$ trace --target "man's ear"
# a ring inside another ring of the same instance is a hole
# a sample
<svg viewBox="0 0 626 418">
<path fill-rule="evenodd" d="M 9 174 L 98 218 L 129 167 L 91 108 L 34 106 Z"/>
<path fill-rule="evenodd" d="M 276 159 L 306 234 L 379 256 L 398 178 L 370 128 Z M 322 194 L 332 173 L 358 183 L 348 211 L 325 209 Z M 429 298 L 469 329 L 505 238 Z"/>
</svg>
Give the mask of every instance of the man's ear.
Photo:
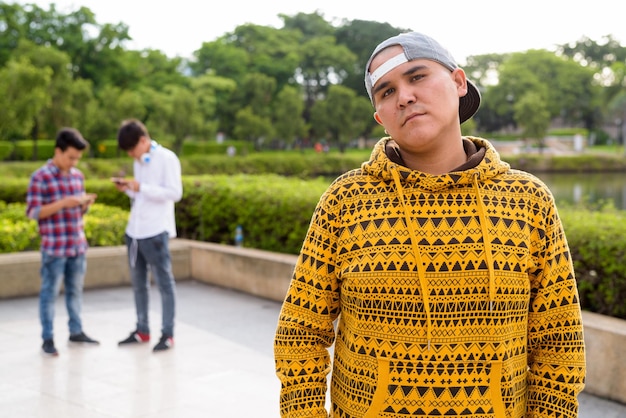
<svg viewBox="0 0 626 418">
<path fill-rule="evenodd" d="M 377 112 L 376 111 L 373 115 L 373 116 L 375 120 L 379 125 L 383 126 L 383 124 Z"/>
<path fill-rule="evenodd" d="M 466 95 L 468 91 L 466 74 L 465 74 L 464 70 L 460 68 L 456 68 L 452 73 L 453 79 L 457 85 L 458 92 L 460 98 Z"/>
</svg>

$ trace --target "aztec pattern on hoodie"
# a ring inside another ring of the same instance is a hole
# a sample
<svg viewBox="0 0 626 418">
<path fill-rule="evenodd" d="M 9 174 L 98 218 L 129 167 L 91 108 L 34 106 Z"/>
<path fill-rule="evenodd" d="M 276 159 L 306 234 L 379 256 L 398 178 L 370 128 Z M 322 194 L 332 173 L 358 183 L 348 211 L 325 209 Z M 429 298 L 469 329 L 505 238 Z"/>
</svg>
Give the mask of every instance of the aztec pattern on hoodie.
<svg viewBox="0 0 626 418">
<path fill-rule="evenodd" d="M 326 406 L 327 376 L 332 371 L 330 387 L 330 417 L 470 417 L 477 418 L 578 417 L 577 396 L 584 386 L 585 366 L 583 334 L 577 289 L 567 242 L 551 193 L 537 177 L 510 168 L 487 141 L 479 138 L 465 138 L 487 153 L 474 168 L 435 176 L 411 170 L 390 160 L 385 153 L 386 137 L 375 146 L 370 161 L 336 179 L 321 198 L 314 212 L 280 316 L 274 345 L 277 373 L 281 381 L 280 410 L 283 417 L 298 418 L 329 417 Z M 329 349 L 333 344 L 334 360 L 331 367 Z"/>
</svg>

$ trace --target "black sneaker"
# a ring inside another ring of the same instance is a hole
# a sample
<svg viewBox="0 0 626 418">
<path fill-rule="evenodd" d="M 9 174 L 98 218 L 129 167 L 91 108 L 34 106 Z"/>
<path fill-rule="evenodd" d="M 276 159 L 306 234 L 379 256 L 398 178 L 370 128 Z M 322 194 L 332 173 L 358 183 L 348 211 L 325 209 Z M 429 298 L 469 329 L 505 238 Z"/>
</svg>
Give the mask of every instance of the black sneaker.
<svg viewBox="0 0 626 418">
<path fill-rule="evenodd" d="M 76 334 L 70 335 L 69 340 L 70 342 L 81 343 L 95 344 L 99 344 L 99 341 L 93 339 L 89 337 L 83 332 L 81 331 L 80 333 Z"/>
<path fill-rule="evenodd" d="M 138 331 L 133 331 L 127 338 L 121 341 L 119 341 L 118 345 L 124 345 L 131 344 L 144 343 L 149 342 L 150 338 L 150 334 L 142 333 Z"/>
<path fill-rule="evenodd" d="M 54 343 L 52 339 L 47 339 L 43 341 L 42 349 L 44 354 L 50 356 L 58 356 L 58 352 L 54 345 Z"/>
<path fill-rule="evenodd" d="M 167 350 L 173 347 L 174 343 L 174 341 L 172 336 L 162 335 L 158 343 L 154 346 L 153 350 L 154 352 Z"/>
</svg>

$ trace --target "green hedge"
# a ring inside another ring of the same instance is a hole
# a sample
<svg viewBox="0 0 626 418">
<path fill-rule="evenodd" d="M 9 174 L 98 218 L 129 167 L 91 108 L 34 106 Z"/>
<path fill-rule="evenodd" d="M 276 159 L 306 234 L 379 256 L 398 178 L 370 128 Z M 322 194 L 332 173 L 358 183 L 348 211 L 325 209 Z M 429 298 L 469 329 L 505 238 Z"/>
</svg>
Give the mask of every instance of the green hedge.
<svg viewBox="0 0 626 418">
<path fill-rule="evenodd" d="M 12 154 L 13 153 L 14 145 L 12 142 L 4 140 L 0 140 L 0 161 L 3 161 L 8 159 Z"/>
<path fill-rule="evenodd" d="M 562 208 L 560 212 L 570 247 L 578 284 L 582 306 L 591 311 L 626 319 L 626 212 L 622 211 L 607 209 L 603 211 L 590 211 L 572 208 Z"/>
<path fill-rule="evenodd" d="M 328 186 L 329 181 L 324 179 L 311 180 L 307 181 L 295 178 L 287 178 L 275 175 L 250 176 L 244 175 L 227 176 L 226 175 L 193 177 L 184 179 L 184 199 L 176 206 L 177 226 L 182 237 L 198 240 L 228 244 L 233 244 L 236 226 L 241 224 L 244 234 L 244 246 L 278 252 L 298 254 L 309 223 L 311 214 L 321 195 Z"/>
<path fill-rule="evenodd" d="M 44 161 L 54 156 L 55 140 L 39 140 L 35 141 L 31 140 L 21 140 L 15 142 L 14 155 L 14 159 L 18 161 L 32 161 L 36 150 L 37 156 L 36 161 Z"/>
<path fill-rule="evenodd" d="M 226 140 L 220 143 L 216 141 L 185 141 L 182 146 L 180 156 L 185 157 L 203 155 L 220 155 L 222 156 L 227 155 L 227 151 L 230 146 L 234 147 L 236 155 L 246 155 L 251 151 L 250 143 L 244 141 Z"/>
<path fill-rule="evenodd" d="M 221 154 L 196 154 L 181 158 L 181 163 L 183 175 L 227 174 L 278 174 L 286 176 L 296 176 L 302 178 L 314 178 L 320 176 L 335 177 L 351 169 L 358 167 L 369 158 L 371 150 L 350 150 L 344 153 L 334 151 L 323 153 L 291 151 L 287 152 L 259 152 L 231 157 Z M 535 154 L 509 155 L 504 159 L 514 168 L 537 174 L 555 172 L 579 173 L 626 172 L 626 160 L 621 151 L 619 154 L 597 153 L 589 153 L 566 156 L 555 156 Z M 88 180 L 96 178 L 107 179 L 112 176 L 132 174 L 132 159 L 124 155 L 118 158 L 92 158 L 84 155 L 78 165 Z M 42 165 L 42 161 L 13 161 L 0 163 L 0 178 L 27 177 Z"/>
<path fill-rule="evenodd" d="M 5 253 L 25 251 L 39 251 L 40 239 L 36 221 L 28 219 L 25 214 L 26 205 L 22 203 L 7 203 L 0 201 L 0 253 Z M 94 203 L 84 218 L 85 224 L 85 233 L 90 246 L 103 246 L 120 245 L 124 243 L 123 238 L 128 216 L 128 211 L 122 209 Z"/>
<path fill-rule="evenodd" d="M 176 206 L 177 226 L 180 237 L 232 245 L 236 226 L 241 225 L 244 232 L 244 246 L 284 253 L 298 254 L 314 208 L 330 181 L 324 177 L 311 180 L 273 175 L 240 175 L 225 175 L 184 176 L 184 197 Z M 561 206 L 559 210 L 570 246 L 583 308 L 595 312 L 626 319 L 626 217 L 626 213 L 609 207 L 593 210 L 576 207 Z M 107 178 L 86 181 L 86 190 L 98 194 L 98 199 L 85 219 L 87 237 L 92 246 L 121 245 L 129 207 L 129 199 L 113 187 Z M 24 201 L 28 179 L 5 179 L 0 190 L 0 252 L 14 252 L 37 249 L 39 244 L 35 222 L 26 218 Z"/>
</svg>

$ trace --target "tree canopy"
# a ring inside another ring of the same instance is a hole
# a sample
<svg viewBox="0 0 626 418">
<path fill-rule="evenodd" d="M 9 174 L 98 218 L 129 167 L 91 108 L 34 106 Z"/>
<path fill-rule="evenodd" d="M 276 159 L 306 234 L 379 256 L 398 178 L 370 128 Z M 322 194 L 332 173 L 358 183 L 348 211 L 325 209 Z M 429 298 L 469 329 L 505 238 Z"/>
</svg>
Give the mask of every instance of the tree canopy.
<svg viewBox="0 0 626 418">
<path fill-rule="evenodd" d="M 61 126 L 75 126 L 95 146 L 101 141 L 113 138 L 121 120 L 131 117 L 143 119 L 154 137 L 167 142 L 177 149 L 187 140 L 202 141 L 214 139 L 219 131 L 231 138 L 251 141 L 257 146 L 294 146 L 304 139 L 329 141 L 343 148 L 355 139 L 374 135 L 376 126 L 363 84 L 363 67 L 375 45 L 388 37 L 411 28 L 394 28 L 386 23 L 345 19 L 338 25 L 331 24 L 320 12 L 279 15 L 284 25 L 280 28 L 248 24 L 241 25 L 213 41 L 203 43 L 191 58 L 169 57 L 159 50 L 134 50 L 126 48 L 129 28 L 123 23 L 100 23 L 86 6 L 63 15 L 53 5 L 46 9 L 33 4 L 0 4 L 0 140 L 12 140 L 52 138 Z M 513 131 L 539 139 L 551 125 L 599 131 L 619 117 L 626 118 L 626 48 L 609 35 L 597 42 L 585 37 L 552 51 L 540 50 L 471 56 L 464 67 L 468 75 L 479 87 L 484 100 L 476 116 L 463 128 L 482 133 Z"/>
</svg>

